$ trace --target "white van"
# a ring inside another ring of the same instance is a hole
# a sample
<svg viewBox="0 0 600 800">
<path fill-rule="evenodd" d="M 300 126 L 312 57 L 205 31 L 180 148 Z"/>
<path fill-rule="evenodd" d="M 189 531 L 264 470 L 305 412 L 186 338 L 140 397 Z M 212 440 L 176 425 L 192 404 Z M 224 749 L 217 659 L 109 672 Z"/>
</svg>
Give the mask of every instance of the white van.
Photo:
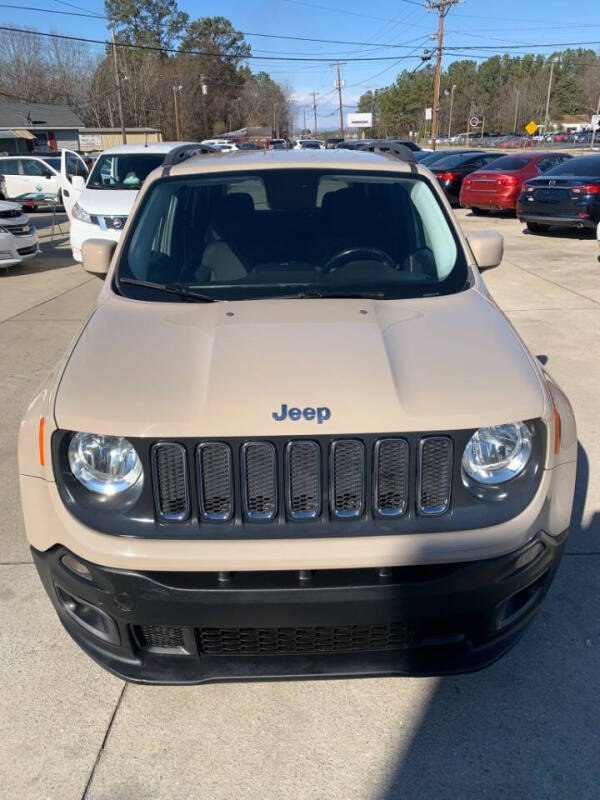
<svg viewBox="0 0 600 800">
<path fill-rule="evenodd" d="M 149 173 L 163 163 L 167 155 L 177 148 L 181 148 L 181 154 L 188 153 L 190 148 L 200 147 L 197 143 L 162 142 L 148 145 L 138 144 L 120 145 L 107 149 L 97 159 L 87 181 L 80 171 L 74 168 L 73 156 L 79 157 L 70 150 L 62 150 L 61 175 L 63 203 L 70 220 L 70 241 L 73 257 L 77 261 L 82 262 L 82 243 L 89 238 L 100 238 L 118 241 L 139 189 Z"/>
</svg>

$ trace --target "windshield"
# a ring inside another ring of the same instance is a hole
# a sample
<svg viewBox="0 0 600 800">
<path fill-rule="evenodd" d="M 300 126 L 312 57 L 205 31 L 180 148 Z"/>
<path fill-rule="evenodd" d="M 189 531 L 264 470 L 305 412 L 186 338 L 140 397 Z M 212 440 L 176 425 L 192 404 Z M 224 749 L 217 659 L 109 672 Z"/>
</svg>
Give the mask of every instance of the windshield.
<svg viewBox="0 0 600 800">
<path fill-rule="evenodd" d="M 532 159 L 527 157 L 505 156 L 499 158 L 485 168 L 488 171 L 518 171 L 522 169 L 530 163 Z"/>
<path fill-rule="evenodd" d="M 576 158 L 570 159 L 546 172 L 544 176 L 553 175 L 593 177 L 600 177 L 600 156 L 585 156 Z"/>
<path fill-rule="evenodd" d="M 108 189 L 138 189 L 149 173 L 163 163 L 165 157 L 165 153 L 124 153 L 120 154 L 105 154 L 100 156 L 95 164 L 87 184 L 87 188 Z"/>
<path fill-rule="evenodd" d="M 471 154 L 455 154 L 446 157 L 434 162 L 435 164 L 436 170 L 441 169 L 449 169 L 464 165 L 478 156 L 475 152 Z"/>
<path fill-rule="evenodd" d="M 134 286 L 121 278 L 192 289 L 210 299 L 239 300 L 283 296 L 356 296 L 400 298 L 455 292 L 464 288 L 468 274 L 462 251 L 441 205 L 424 180 L 395 173 L 343 172 L 307 168 L 261 170 L 243 173 L 204 176 L 194 175 L 157 181 L 145 197 L 124 246 L 116 276 L 116 286 L 125 295 L 136 298 L 174 301 L 173 292 L 162 295 L 155 287 Z"/>
</svg>

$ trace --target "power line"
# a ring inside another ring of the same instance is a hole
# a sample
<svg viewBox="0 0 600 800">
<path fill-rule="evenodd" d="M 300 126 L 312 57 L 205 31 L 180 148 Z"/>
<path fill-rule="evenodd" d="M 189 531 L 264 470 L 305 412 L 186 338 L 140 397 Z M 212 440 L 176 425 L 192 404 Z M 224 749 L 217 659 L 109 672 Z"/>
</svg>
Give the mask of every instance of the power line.
<svg viewBox="0 0 600 800">
<path fill-rule="evenodd" d="M 240 61 L 250 60 L 284 62 L 330 62 L 331 57 L 298 57 L 246 55 L 242 57 L 231 56 L 226 53 L 211 51 L 191 50 L 144 45 L 140 45 L 124 42 L 117 42 L 116 46 L 120 48 L 160 53 L 170 53 L 182 55 L 197 55 L 218 58 L 236 58 Z M 82 37 L 28 30 L 9 26 L 0 26 L 0 30 L 21 34 L 44 37 L 62 40 L 82 42 L 105 46 L 110 45 L 107 40 L 92 39 L 87 37 Z M 399 56 L 353 57 L 345 59 L 350 62 L 362 62 L 395 61 Z M 402 58 L 412 58 L 408 54 Z"/>
</svg>

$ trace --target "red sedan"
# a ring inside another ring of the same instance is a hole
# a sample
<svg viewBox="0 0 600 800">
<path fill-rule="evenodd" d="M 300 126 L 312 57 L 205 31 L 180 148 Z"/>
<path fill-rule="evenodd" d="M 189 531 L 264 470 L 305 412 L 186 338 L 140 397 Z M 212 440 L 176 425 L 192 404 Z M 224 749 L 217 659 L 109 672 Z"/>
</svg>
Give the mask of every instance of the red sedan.
<svg viewBox="0 0 600 800">
<path fill-rule="evenodd" d="M 567 153 L 541 152 L 536 154 L 518 153 L 500 157 L 484 168 L 471 173 L 463 181 L 459 199 L 460 205 L 470 209 L 476 214 L 486 213 L 490 211 L 516 210 L 517 202 L 523 185 L 527 180 L 540 175 L 571 157 Z"/>
</svg>

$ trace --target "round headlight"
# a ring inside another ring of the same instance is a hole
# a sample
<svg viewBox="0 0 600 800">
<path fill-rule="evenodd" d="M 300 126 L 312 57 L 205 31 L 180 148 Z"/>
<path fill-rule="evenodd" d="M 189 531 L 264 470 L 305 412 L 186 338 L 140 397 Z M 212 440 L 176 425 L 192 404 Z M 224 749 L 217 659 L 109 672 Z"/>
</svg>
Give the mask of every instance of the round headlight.
<svg viewBox="0 0 600 800">
<path fill-rule="evenodd" d="M 106 496 L 113 496 L 123 492 L 136 484 L 142 478 L 143 468 L 136 450 L 126 438 L 79 432 L 72 437 L 68 450 L 68 460 L 72 473 L 82 485 L 91 491 Z"/>
<path fill-rule="evenodd" d="M 510 480 L 522 472 L 530 460 L 532 448 L 532 434 L 523 421 L 482 428 L 476 431 L 468 442 L 462 457 L 462 468 L 469 477 L 482 484 L 499 484 Z"/>
</svg>

